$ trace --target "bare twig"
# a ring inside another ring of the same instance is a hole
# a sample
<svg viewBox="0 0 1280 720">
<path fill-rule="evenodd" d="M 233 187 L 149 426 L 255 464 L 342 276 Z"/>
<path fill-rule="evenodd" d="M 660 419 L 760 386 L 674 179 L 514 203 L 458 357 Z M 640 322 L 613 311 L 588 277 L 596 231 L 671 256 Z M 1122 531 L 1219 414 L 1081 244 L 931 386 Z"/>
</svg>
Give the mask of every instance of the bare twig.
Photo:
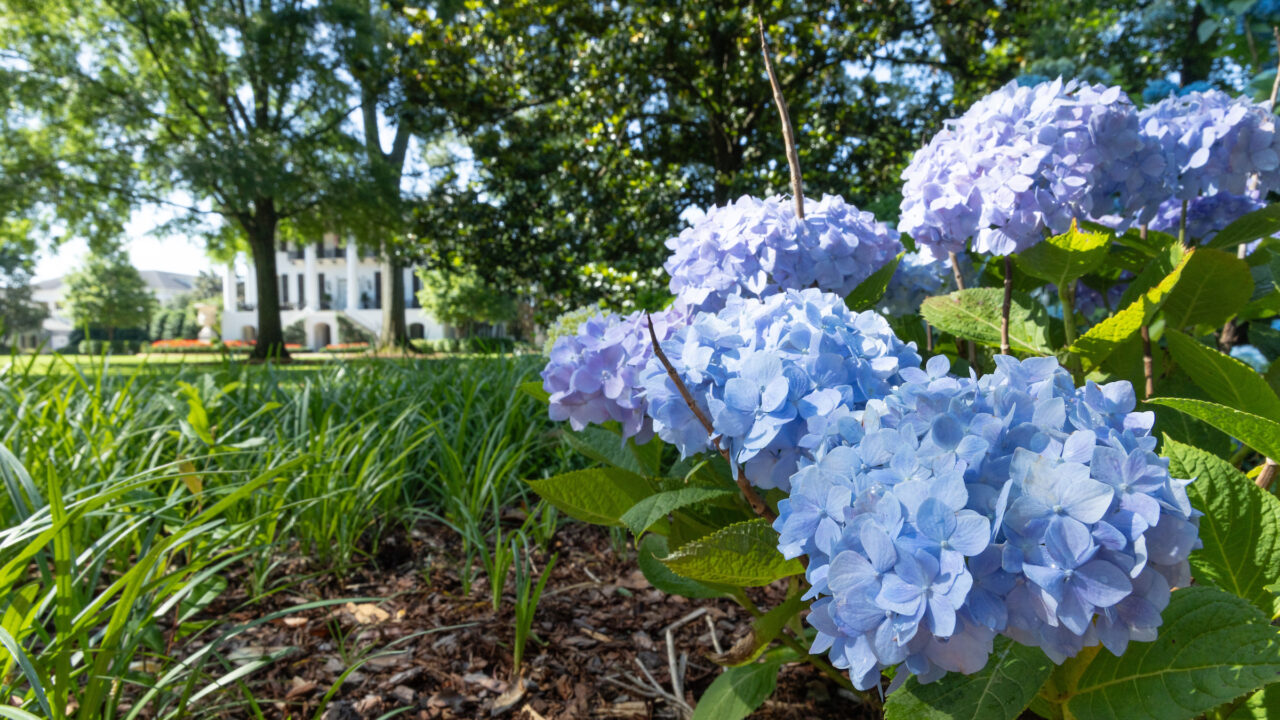
<svg viewBox="0 0 1280 720">
<path fill-rule="evenodd" d="M 1267 490 L 1277 474 L 1278 468 L 1277 461 L 1267 458 L 1261 471 L 1255 481 L 1255 484 L 1263 490 Z"/>
<path fill-rule="evenodd" d="M 707 614 L 707 608 L 703 607 L 693 611 L 667 626 L 664 632 L 667 649 L 669 671 L 671 678 L 672 688 L 676 697 L 680 698 L 684 696 L 682 663 L 678 662 L 675 650 L 674 631 L 695 620 Z M 687 655 L 683 658 L 687 663 Z"/>
<path fill-rule="evenodd" d="M 1143 324 L 1140 328 L 1140 333 L 1142 345 L 1143 360 L 1144 386 L 1144 399 L 1149 399 L 1155 394 L 1152 348 L 1148 326 Z"/>
<path fill-rule="evenodd" d="M 1278 62 L 1277 71 L 1277 75 L 1274 81 L 1270 96 L 1270 104 L 1274 107 L 1277 98 L 1277 94 L 1280 93 L 1280 62 Z M 1280 26 L 1272 26 L 1273 33 L 1278 51 L 1280 51 Z"/>
<path fill-rule="evenodd" d="M 1011 257 L 1007 255 L 1004 258 L 1004 288 L 1001 322 L 1001 353 L 1005 355 L 1011 355 L 1011 349 L 1009 337 L 1009 329 L 1012 295 L 1012 264 Z"/>
<path fill-rule="evenodd" d="M 725 459 L 731 468 L 736 468 L 736 480 L 740 491 L 756 514 L 767 519 L 771 522 L 776 519 L 776 515 L 769 508 L 750 485 L 741 466 L 734 462 L 728 450 L 722 447 L 710 421 L 695 401 L 688 389 L 665 354 L 657 338 L 651 316 L 646 313 L 648 329 L 655 355 L 659 360 L 689 408 L 707 431 L 713 446 Z"/>
<path fill-rule="evenodd" d="M 704 618 L 707 625 L 713 650 L 718 655 L 723 654 L 723 651 L 719 641 L 714 622 L 708 614 Z"/>
<path fill-rule="evenodd" d="M 757 17 L 757 21 L 766 71 L 770 82 L 774 101 L 779 111 L 790 174 L 791 186 L 796 215 L 799 219 L 804 217 L 804 203 L 800 165 L 787 105 L 774 70 L 762 18 Z"/>
</svg>

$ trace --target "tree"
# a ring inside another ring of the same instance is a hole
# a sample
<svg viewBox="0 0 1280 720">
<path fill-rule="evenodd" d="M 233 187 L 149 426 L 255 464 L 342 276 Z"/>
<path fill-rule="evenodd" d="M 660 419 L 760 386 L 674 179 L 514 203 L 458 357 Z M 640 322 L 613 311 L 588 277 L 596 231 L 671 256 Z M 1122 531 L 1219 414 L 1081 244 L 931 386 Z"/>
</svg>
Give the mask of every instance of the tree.
<svg viewBox="0 0 1280 720">
<path fill-rule="evenodd" d="M 341 80 L 328 34 L 321 31 L 321 9 L 306 0 L 263 0 L 235 3 L 195 0 L 178 4 L 157 0 L 96 0 L 69 10 L 56 3 L 4 0 L 6 54 L 22 86 L 66 85 L 47 99 L 32 90 L 21 95 L 27 116 L 38 119 L 44 134 L 71 133 L 76 143 L 55 143 L 46 154 L 59 171 L 54 179 L 96 189 L 120 215 L 143 202 L 163 203 L 178 214 L 169 228 L 201 233 L 214 245 L 247 243 L 253 258 L 259 291 L 256 357 L 286 356 L 281 328 L 275 258 L 277 228 L 281 222 L 312 223 L 348 171 L 353 149 L 340 129 L 352 110 L 347 87 Z M 79 108 L 68 130 L 59 123 L 68 103 Z"/>
<path fill-rule="evenodd" d="M 495 324 L 509 322 L 516 317 L 516 301 L 511 295 L 486 283 L 474 272 L 460 272 L 455 269 L 453 273 L 437 270 L 419 270 L 418 274 L 423 283 L 418 298 L 421 306 L 438 321 L 455 329 L 460 337 L 470 337 L 478 324 Z"/>
<path fill-rule="evenodd" d="M 113 340 L 116 329 L 146 327 L 151 314 L 157 307 L 156 299 L 140 275 L 122 251 L 108 254 L 91 253 L 83 266 L 67 278 L 67 293 L 72 321 L 78 326 L 104 328 L 109 340 Z"/>
<path fill-rule="evenodd" d="M 0 345 L 9 345 L 12 338 L 25 332 L 39 329 L 48 312 L 44 306 L 32 301 L 31 283 L 33 263 L 29 248 L 17 243 L 2 243 L 0 247 Z"/>
</svg>

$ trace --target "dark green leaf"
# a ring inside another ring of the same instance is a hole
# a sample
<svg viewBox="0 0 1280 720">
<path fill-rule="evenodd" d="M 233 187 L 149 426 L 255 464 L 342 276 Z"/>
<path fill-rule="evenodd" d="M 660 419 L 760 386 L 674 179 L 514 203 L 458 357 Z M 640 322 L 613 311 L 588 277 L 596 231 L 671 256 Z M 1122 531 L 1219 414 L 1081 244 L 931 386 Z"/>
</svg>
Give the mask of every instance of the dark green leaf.
<svg viewBox="0 0 1280 720">
<path fill-rule="evenodd" d="M 643 499 L 622 515 L 621 520 L 634 534 L 639 535 L 672 512 L 683 507 L 711 499 L 733 494 L 735 490 L 694 486 L 689 486 L 673 490 L 654 494 Z"/>
<path fill-rule="evenodd" d="M 1188 587 L 1175 591 L 1165 612 L 1157 640 L 1149 643 L 1131 643 L 1123 656 L 1117 657 L 1100 650 L 1068 690 L 1065 709 L 1075 720 L 1189 720 L 1212 708 L 1274 681 L 1280 673 L 1280 635 L 1261 612 L 1244 600 L 1212 587 Z"/>
<path fill-rule="evenodd" d="M 637 563 L 648 581 L 656 588 L 664 593 L 696 599 L 727 597 L 732 595 L 730 588 L 722 588 L 698 582 L 675 574 L 662 563 L 661 558 L 665 558 L 668 553 L 667 539 L 661 535 L 647 534 L 641 541 L 637 551 Z"/>
<path fill-rule="evenodd" d="M 543 384 L 539 381 L 527 381 L 518 386 L 519 391 L 543 403 L 549 403 L 550 393 L 543 389 Z"/>
<path fill-rule="evenodd" d="M 647 479 L 633 473 L 616 468 L 579 470 L 540 480 L 527 481 L 532 489 L 547 502 L 574 518 L 593 524 L 621 526 L 624 513 L 652 492 Z"/>
<path fill-rule="evenodd" d="M 1193 506 L 1205 514 L 1200 521 L 1200 537 L 1204 547 L 1191 554 L 1193 575 L 1199 584 L 1209 583 L 1248 600 L 1272 618 L 1280 616 L 1280 599 L 1266 587 L 1280 577 L 1280 499 L 1258 487 L 1229 463 L 1200 449 L 1174 441 L 1167 437 L 1164 441 L 1164 455 L 1170 459 L 1170 472 L 1173 477 L 1195 479 L 1187 488 Z"/>
<path fill-rule="evenodd" d="M 731 525 L 679 547 L 663 561 L 667 567 L 682 576 L 703 582 L 747 587 L 767 585 L 779 579 L 804 572 L 798 560 L 786 560 L 776 548 L 778 536 L 766 520 L 757 519 Z"/>
<path fill-rule="evenodd" d="M 1280 683 L 1274 683 L 1250 695 L 1245 701 L 1239 703 L 1228 717 L 1228 720 L 1273 720 L 1280 717 Z"/>
<path fill-rule="evenodd" d="M 1280 230 L 1280 204 L 1271 205 L 1243 216 L 1229 224 L 1215 236 L 1205 247 L 1211 248 L 1228 248 L 1273 235 Z"/>
<path fill-rule="evenodd" d="M 1020 715 L 1052 672 L 1053 664 L 1041 650 L 1016 643 L 1006 637 L 998 637 L 994 644 L 994 650 L 983 669 L 971 675 L 950 673 L 935 683 L 922 685 L 913 676 L 901 689 L 890 695 L 885 707 L 885 720 L 1012 720 Z"/>
<path fill-rule="evenodd" d="M 853 290 L 845 299 L 846 304 L 849 309 L 858 312 L 874 308 L 884 295 L 904 254 L 900 253 L 898 255 L 868 277 Z"/>
<path fill-rule="evenodd" d="M 1164 334 L 1174 360 L 1186 370 L 1190 378 L 1214 400 L 1230 407 L 1266 417 L 1280 418 L 1280 400 L 1267 383 L 1264 377 L 1242 362 L 1204 345 L 1182 332 L 1171 329 Z"/>
<path fill-rule="evenodd" d="M 1232 254 L 1218 250 L 1200 249 L 1190 254 L 1181 279 L 1163 303 L 1163 310 L 1169 327 L 1180 328 L 1201 325 L 1220 325 L 1244 307 L 1253 293 L 1253 279 L 1247 263 Z"/>
<path fill-rule="evenodd" d="M 568 444 L 578 453 L 609 466 L 619 468 L 640 475 L 650 475 L 648 469 L 628 444 L 623 441 L 618 433 L 596 426 L 589 426 L 580 431 L 564 430 L 561 434 Z"/>
<path fill-rule="evenodd" d="M 1210 402 L 1185 398 L 1151 398 L 1147 402 L 1169 407 L 1202 420 L 1232 436 L 1266 456 L 1273 458 L 1280 457 L 1280 424 L 1272 420 Z"/>
<path fill-rule="evenodd" d="M 708 688 L 698 702 L 691 720 L 741 720 L 763 704 L 775 689 L 780 662 L 770 661 L 726 669 Z"/>
</svg>

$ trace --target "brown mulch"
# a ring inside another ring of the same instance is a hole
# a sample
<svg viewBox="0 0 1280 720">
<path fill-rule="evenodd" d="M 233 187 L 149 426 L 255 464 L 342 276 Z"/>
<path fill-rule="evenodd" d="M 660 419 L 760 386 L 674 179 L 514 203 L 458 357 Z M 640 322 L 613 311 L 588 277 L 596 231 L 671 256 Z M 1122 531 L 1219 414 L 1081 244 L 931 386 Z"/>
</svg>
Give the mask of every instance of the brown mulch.
<svg viewBox="0 0 1280 720">
<path fill-rule="evenodd" d="M 368 564 L 347 572 L 341 582 L 306 559 L 291 560 L 282 573 L 290 579 L 314 576 L 246 607 L 244 590 L 224 593 L 206 615 L 238 624 L 320 599 L 381 598 L 379 602 L 352 602 L 290 614 L 239 635 L 222 653 L 235 663 L 278 652 L 287 654 L 244 680 L 267 717 L 311 718 L 344 672 L 362 659 L 366 659 L 339 684 L 322 715 L 328 720 L 360 720 L 387 717 L 431 719 L 504 717 L 519 720 L 566 718 L 681 718 L 673 699 L 661 697 L 653 684 L 672 694 L 666 628 L 695 613 L 700 614 L 671 633 L 676 657 L 688 654 L 681 679 L 684 701 L 691 707 L 720 671 L 708 658 L 717 643 L 726 650 L 745 633 L 750 616 L 730 600 L 695 601 L 666 595 L 650 586 L 635 565 L 632 550 L 615 551 L 606 530 L 578 524 L 562 526 L 552 544 L 559 557 L 534 619 L 535 639 L 526 647 L 523 689 L 512 687 L 510 646 L 514 626 L 512 581 L 497 614 L 491 608 L 488 581 L 478 564 L 471 590 L 464 595 L 457 571 L 461 547 L 457 534 L 440 524 L 424 524 L 384 540 Z M 752 717 L 773 720 L 875 717 L 872 710 L 808 665 L 784 666 L 774 696 Z M 764 609 L 782 600 L 781 587 L 753 590 L 753 600 Z M 539 571 L 548 558 L 534 555 Z M 241 713 L 227 709 L 227 718 Z"/>
</svg>

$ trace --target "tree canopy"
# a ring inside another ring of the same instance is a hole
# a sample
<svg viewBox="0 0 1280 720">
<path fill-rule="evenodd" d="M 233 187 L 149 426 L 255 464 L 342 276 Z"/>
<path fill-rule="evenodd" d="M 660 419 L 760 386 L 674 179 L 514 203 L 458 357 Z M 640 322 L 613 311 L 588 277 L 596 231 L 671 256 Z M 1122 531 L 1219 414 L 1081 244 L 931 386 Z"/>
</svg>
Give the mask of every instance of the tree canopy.
<svg viewBox="0 0 1280 720">
<path fill-rule="evenodd" d="M 73 322 L 79 327 L 105 329 L 109 340 L 114 339 L 115 330 L 127 328 L 145 328 L 152 313 L 158 305 L 155 297 L 125 253 L 114 252 L 102 254 L 93 253 L 87 258 L 85 264 L 67 278 L 67 297 Z"/>
</svg>

